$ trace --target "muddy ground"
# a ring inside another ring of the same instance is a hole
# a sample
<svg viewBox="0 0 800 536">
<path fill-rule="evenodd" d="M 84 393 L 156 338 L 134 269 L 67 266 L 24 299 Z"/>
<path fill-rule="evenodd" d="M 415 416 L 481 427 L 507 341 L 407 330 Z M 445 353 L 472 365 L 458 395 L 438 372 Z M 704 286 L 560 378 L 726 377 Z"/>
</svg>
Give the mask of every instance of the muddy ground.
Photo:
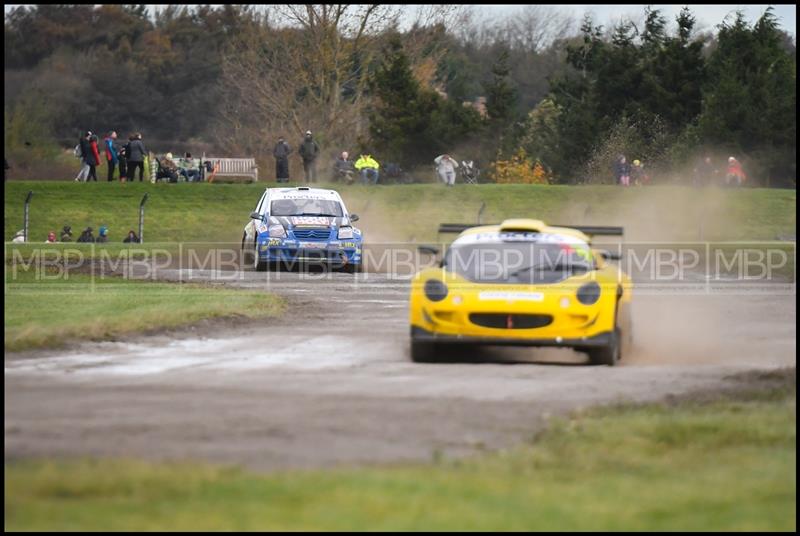
<svg viewBox="0 0 800 536">
<path fill-rule="evenodd" d="M 534 436 L 551 416 L 588 406 L 623 401 L 651 401 L 688 393 L 729 387 L 738 373 L 795 366 L 796 334 L 795 291 L 735 291 L 662 290 L 637 293 L 634 302 L 635 346 L 617 368 L 587 366 L 585 356 L 568 350 L 492 348 L 465 353 L 458 360 L 440 364 L 414 364 L 408 359 L 407 278 L 381 274 L 337 274 L 308 276 L 296 273 L 219 272 L 207 270 L 160 269 L 159 279 L 203 281 L 274 292 L 288 299 L 288 312 L 281 318 L 237 325 L 204 323 L 179 333 L 167 332 L 112 342 L 83 344 L 66 350 L 5 355 L 5 460 L 46 456 L 94 456 L 205 460 L 246 465 L 259 470 L 427 460 L 434 456 L 458 456 L 507 447 Z"/>
</svg>

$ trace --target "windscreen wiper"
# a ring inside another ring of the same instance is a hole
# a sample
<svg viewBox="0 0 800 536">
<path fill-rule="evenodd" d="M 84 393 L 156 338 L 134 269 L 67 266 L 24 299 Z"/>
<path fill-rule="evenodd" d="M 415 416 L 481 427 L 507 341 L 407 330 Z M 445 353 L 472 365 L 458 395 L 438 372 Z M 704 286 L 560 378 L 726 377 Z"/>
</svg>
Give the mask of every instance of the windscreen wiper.
<svg viewBox="0 0 800 536">
<path fill-rule="evenodd" d="M 339 217 L 333 214 L 321 213 L 302 213 L 300 214 L 294 214 L 294 216 L 311 216 L 330 217 Z"/>
</svg>

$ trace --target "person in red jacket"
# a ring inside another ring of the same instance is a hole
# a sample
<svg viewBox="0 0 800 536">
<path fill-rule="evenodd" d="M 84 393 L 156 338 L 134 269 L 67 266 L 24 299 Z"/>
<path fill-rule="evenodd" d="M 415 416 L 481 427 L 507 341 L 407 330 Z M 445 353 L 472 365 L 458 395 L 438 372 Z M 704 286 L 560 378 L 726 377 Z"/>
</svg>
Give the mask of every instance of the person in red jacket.
<svg viewBox="0 0 800 536">
<path fill-rule="evenodd" d="M 100 163 L 100 157 L 98 149 L 98 137 L 95 135 L 91 135 L 90 141 L 91 153 L 87 159 L 87 163 L 89 166 L 89 173 L 87 178 L 87 182 L 93 178 L 94 181 L 97 182 L 96 168 Z"/>
<path fill-rule="evenodd" d="M 741 163 L 734 157 L 730 156 L 728 160 L 728 164 L 725 185 L 731 185 L 735 180 L 736 186 L 741 186 L 746 179 L 746 175 L 743 170 Z"/>
</svg>

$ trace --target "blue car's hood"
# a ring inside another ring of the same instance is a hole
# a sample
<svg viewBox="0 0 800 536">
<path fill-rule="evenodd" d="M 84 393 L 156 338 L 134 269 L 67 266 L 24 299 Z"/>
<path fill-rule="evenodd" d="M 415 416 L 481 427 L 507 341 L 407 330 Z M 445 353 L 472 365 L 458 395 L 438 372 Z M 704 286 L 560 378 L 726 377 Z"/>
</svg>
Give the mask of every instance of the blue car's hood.
<svg viewBox="0 0 800 536">
<path fill-rule="evenodd" d="M 287 228 L 292 228 L 296 226 L 307 227 L 329 227 L 333 226 L 338 227 L 351 225 L 348 217 L 305 216 L 274 216 L 270 218 Z"/>
</svg>

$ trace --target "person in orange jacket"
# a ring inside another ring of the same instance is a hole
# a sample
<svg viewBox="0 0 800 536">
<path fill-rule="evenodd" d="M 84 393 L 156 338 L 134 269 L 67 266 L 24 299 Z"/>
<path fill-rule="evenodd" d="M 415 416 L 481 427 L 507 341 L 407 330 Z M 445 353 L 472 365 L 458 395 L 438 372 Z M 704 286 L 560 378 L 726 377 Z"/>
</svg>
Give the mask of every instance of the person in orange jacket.
<svg viewBox="0 0 800 536">
<path fill-rule="evenodd" d="M 725 185 L 731 185 L 735 180 L 737 186 L 741 186 L 747 178 L 743 170 L 741 163 L 734 157 L 730 155 L 728 162 Z"/>
</svg>

